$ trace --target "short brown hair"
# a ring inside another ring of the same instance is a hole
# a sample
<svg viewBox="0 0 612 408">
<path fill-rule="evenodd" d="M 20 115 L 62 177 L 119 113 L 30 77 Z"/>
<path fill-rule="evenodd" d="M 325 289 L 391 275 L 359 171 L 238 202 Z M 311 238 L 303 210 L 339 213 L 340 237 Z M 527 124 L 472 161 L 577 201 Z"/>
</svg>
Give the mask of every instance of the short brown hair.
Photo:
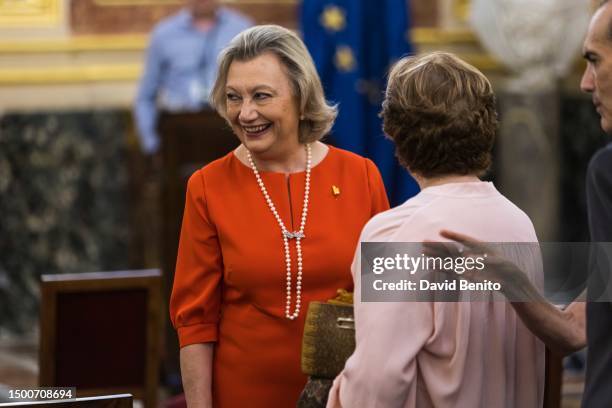
<svg viewBox="0 0 612 408">
<path fill-rule="evenodd" d="M 383 128 L 388 137 L 396 143 L 396 155 L 401 163 L 411 171 L 427 177 L 455 174 L 484 174 L 491 164 L 491 153 L 498 124 L 495 98 L 491 84 L 481 72 L 452 54 L 443 52 L 435 52 L 427 54 L 402 58 L 392 67 L 382 108 Z"/>
<path fill-rule="evenodd" d="M 248 61 L 268 52 L 272 53 L 278 57 L 285 69 L 292 87 L 293 93 L 297 100 L 301 115 L 299 126 L 299 142 L 304 143 L 309 143 L 320 139 L 329 132 L 337 115 L 337 107 L 326 102 L 321 82 L 311 57 L 301 39 L 292 31 L 276 25 L 259 25 L 246 30 L 237 35 L 223 51 L 219 58 L 219 68 L 217 78 L 210 96 L 211 105 L 227 120 L 226 92 L 225 88 L 229 69 L 233 61 Z"/>
</svg>

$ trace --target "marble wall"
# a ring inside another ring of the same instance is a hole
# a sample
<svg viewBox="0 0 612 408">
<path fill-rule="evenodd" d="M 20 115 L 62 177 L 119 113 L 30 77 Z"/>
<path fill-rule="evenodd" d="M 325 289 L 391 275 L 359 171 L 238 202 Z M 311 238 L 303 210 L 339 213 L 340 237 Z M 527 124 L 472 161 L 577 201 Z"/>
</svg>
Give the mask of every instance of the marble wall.
<svg viewBox="0 0 612 408">
<path fill-rule="evenodd" d="M 499 190 L 530 216 L 541 241 L 589 241 L 589 236 L 586 212 L 585 179 L 588 161 L 595 151 L 606 143 L 609 139 L 600 128 L 598 116 L 589 97 L 573 93 L 535 94 L 502 93 L 498 93 L 499 98 L 501 127 L 496 145 L 495 180 Z"/>
<path fill-rule="evenodd" d="M 561 227 L 558 234 L 558 241 L 577 242 L 585 242 L 590 240 L 587 222 L 585 181 L 587 165 L 595 151 L 611 141 L 610 137 L 601 130 L 599 115 L 595 110 L 589 96 L 572 94 L 563 96 L 561 101 L 559 141 L 560 151 L 560 181 L 559 192 L 560 196 L 559 221 Z"/>
<path fill-rule="evenodd" d="M 128 175 L 126 163 L 126 131 L 129 125 L 128 116 L 122 111 L 100 111 L 95 112 L 55 113 L 50 112 L 11 114 L 0 117 L 0 333 L 4 331 L 20 333 L 36 328 L 38 285 L 40 275 L 52 273 L 83 272 L 124 269 L 128 267 L 128 253 L 130 248 Z"/>
</svg>

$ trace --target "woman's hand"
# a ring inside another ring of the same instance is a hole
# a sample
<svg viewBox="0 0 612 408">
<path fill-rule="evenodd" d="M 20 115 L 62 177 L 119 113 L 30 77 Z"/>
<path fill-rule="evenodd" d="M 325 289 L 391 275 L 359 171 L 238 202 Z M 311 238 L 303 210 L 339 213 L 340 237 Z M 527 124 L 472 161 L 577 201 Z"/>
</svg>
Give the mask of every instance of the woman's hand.
<svg viewBox="0 0 612 408">
<path fill-rule="evenodd" d="M 477 283 L 488 281 L 500 284 L 502 293 L 509 299 L 513 300 L 520 299 L 525 301 L 530 300 L 536 300 L 533 292 L 537 290 L 531 284 L 525 273 L 513 263 L 500 254 L 498 250 L 493 247 L 466 235 L 447 230 L 442 230 L 439 235 L 455 242 L 439 242 L 427 241 L 423 243 L 424 254 L 431 257 L 472 258 L 484 258 L 484 269 L 468 269 L 459 276 L 462 278 Z M 455 275 L 455 271 L 443 271 Z"/>
<path fill-rule="evenodd" d="M 474 282 L 482 282 L 486 280 L 501 284 L 503 293 L 510 301 L 512 306 L 525 325 L 551 349 L 564 354 L 568 354 L 586 346 L 586 316 L 584 298 L 584 292 L 563 311 L 547 301 L 531 283 L 524 272 L 490 246 L 469 236 L 446 230 L 441 230 L 440 235 L 455 242 L 423 242 L 424 255 L 446 257 L 482 257 L 486 254 L 484 270 L 466 270 L 462 277 Z"/>
</svg>

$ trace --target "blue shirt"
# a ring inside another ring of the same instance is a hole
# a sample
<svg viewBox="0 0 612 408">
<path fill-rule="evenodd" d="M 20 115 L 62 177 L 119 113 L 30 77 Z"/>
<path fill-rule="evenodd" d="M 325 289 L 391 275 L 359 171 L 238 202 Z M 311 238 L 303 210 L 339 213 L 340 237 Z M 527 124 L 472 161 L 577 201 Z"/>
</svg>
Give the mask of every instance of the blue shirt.
<svg viewBox="0 0 612 408">
<path fill-rule="evenodd" d="M 198 31 L 193 24 L 191 14 L 186 8 L 162 21 L 154 28 L 150 41 L 143 73 L 139 86 L 135 107 L 135 116 L 142 149 L 147 154 L 155 153 L 159 149 L 160 139 L 156 131 L 158 114 L 158 109 L 177 112 L 196 111 L 207 105 L 208 97 L 215 80 L 217 71 L 217 56 L 235 35 L 252 25 L 251 20 L 235 12 L 225 8 L 218 8 L 215 23 L 207 32 Z"/>
</svg>

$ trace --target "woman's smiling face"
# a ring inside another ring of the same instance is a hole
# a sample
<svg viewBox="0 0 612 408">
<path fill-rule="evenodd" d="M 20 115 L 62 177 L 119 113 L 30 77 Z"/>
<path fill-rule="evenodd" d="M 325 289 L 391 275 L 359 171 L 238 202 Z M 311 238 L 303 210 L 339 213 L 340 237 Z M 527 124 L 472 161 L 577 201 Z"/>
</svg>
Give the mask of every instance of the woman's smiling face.
<svg viewBox="0 0 612 408">
<path fill-rule="evenodd" d="M 286 156 L 300 147 L 298 138 L 299 116 L 299 108 L 289 79 L 285 69 L 278 57 L 274 54 L 268 52 L 247 61 L 233 61 L 229 68 L 226 86 L 226 96 L 227 116 L 237 137 L 253 155 L 265 158 L 276 158 Z"/>
</svg>

